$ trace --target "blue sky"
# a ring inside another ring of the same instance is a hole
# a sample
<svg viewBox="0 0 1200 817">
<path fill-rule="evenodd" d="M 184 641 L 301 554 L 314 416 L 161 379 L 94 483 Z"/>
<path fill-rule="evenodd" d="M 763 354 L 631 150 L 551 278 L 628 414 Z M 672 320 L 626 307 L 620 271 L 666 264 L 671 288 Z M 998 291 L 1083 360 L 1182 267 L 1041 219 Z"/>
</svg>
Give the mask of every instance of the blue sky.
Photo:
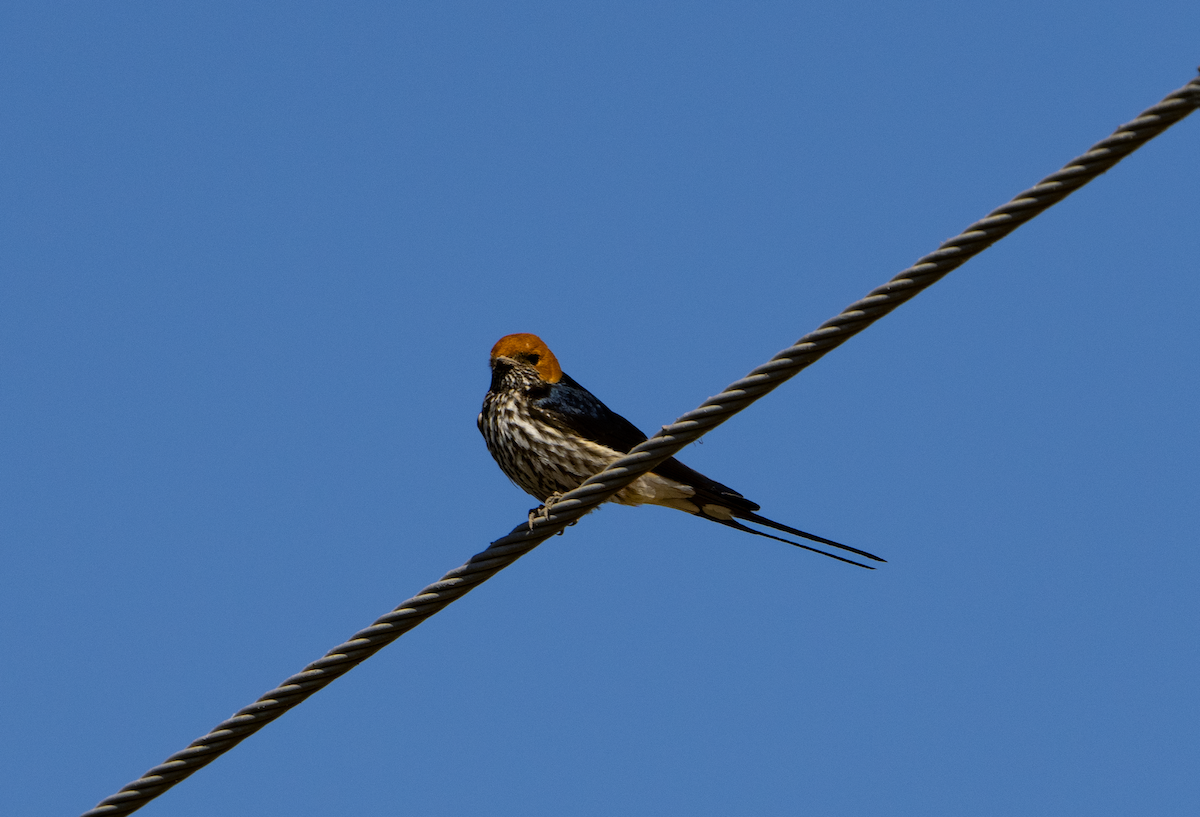
<svg viewBox="0 0 1200 817">
<path fill-rule="evenodd" d="M 73 814 L 87 809 L 513 527 L 533 504 L 492 463 L 475 428 L 492 343 L 511 331 L 541 334 L 567 372 L 647 431 L 674 419 L 1190 79 L 1200 61 L 1200 6 L 1192 2 L 946 4 L 612 4 L 590 10 L 557 4 L 14 3 L 0 11 L 3 293 L 0 303 L 0 639 L 10 664 L 0 680 L 4 777 L 12 814 Z M 762 504 L 765 515 L 884 555 L 890 563 L 872 574 L 662 509 L 603 507 L 144 809 L 144 815 L 273 814 L 1196 814 L 1200 620 L 1197 217 L 1200 207 L 1200 119 L 1194 116 L 681 454 L 680 459 Z"/>
</svg>

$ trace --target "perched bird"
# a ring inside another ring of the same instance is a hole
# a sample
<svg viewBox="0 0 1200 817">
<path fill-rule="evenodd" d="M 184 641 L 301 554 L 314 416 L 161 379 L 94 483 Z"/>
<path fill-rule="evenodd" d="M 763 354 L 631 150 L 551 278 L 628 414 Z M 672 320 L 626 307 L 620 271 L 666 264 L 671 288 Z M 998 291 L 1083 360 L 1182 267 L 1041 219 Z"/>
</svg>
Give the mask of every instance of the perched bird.
<svg viewBox="0 0 1200 817">
<path fill-rule="evenodd" d="M 477 422 L 490 452 L 504 473 L 518 486 L 547 505 L 647 439 L 637 427 L 615 412 L 561 370 L 558 360 L 542 340 L 533 334 L 522 333 L 503 336 L 490 351 L 491 383 Z M 783 542 L 862 567 L 867 565 L 751 528 L 736 520 L 744 520 L 880 561 L 885 561 L 869 553 L 783 525 L 754 513 L 761 507 L 730 488 L 699 473 L 671 457 L 615 494 L 610 501 L 628 505 L 653 504 L 684 511 L 730 527 Z"/>
</svg>

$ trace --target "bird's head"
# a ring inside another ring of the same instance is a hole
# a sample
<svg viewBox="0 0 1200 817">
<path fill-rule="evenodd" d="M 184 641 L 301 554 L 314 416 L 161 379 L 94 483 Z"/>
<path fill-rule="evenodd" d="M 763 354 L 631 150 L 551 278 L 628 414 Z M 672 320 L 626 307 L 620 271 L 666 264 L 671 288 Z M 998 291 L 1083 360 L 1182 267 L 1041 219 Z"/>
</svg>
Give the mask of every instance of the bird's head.
<svg viewBox="0 0 1200 817">
<path fill-rule="evenodd" d="M 491 349 L 490 363 L 494 376 L 501 374 L 502 370 L 511 368 L 521 370 L 529 377 L 536 371 L 536 377 L 542 381 L 551 384 L 556 383 L 562 378 L 563 374 L 556 357 L 541 339 L 535 335 L 527 333 L 509 334 L 501 339 Z"/>
</svg>

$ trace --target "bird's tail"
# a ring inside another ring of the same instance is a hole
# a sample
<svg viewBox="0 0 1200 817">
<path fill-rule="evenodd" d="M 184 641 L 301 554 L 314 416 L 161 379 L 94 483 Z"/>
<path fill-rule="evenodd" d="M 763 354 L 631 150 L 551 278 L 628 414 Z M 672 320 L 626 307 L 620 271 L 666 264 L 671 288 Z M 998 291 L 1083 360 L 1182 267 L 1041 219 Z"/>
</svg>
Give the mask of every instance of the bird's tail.
<svg viewBox="0 0 1200 817">
<path fill-rule="evenodd" d="M 752 522 L 786 533 L 850 552 L 877 562 L 887 562 L 884 559 L 868 552 L 827 539 L 784 525 L 752 512 L 739 509 L 732 511 L 737 518 Z M 875 569 L 869 566 L 828 552 L 756 530 L 732 520 L 713 519 L 710 515 L 708 518 L 734 528 L 779 541 L 855 565 L 869 569 Z"/>
<path fill-rule="evenodd" d="M 735 529 L 776 540 L 835 559 L 868 569 L 875 569 L 868 565 L 751 528 L 734 520 L 740 519 L 852 553 L 877 562 L 887 561 L 873 554 L 781 524 L 755 513 L 761 507 L 729 487 L 708 478 L 671 457 L 656 468 L 653 473 L 691 488 L 693 493 L 681 502 L 654 500 L 656 504 L 674 507 Z M 720 509 L 720 515 L 715 515 L 716 509 Z"/>
</svg>

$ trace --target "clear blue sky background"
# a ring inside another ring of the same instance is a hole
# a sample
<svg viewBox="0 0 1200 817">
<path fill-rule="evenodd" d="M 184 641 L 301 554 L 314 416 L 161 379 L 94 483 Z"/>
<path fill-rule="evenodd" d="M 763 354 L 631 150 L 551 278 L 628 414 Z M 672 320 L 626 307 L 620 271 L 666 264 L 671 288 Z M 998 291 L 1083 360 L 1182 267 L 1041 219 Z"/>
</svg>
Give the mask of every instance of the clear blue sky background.
<svg viewBox="0 0 1200 817">
<path fill-rule="evenodd" d="M 0 13 L 3 292 L 0 296 L 0 595 L 5 813 L 60 816 L 85 810 L 513 527 L 533 504 L 492 463 L 475 428 L 492 343 L 510 331 L 543 335 L 570 374 L 646 430 L 671 421 L 1191 78 L 1200 59 L 1200 3 L 625 3 L 590 10 L 553 3 L 7 3 Z M 767 515 L 885 555 L 891 562 L 872 574 L 662 509 L 602 508 L 146 808 L 144 815 L 1195 814 L 1200 810 L 1200 552 L 1200 321 L 1200 117 L 1193 117 L 683 453 L 681 459 L 761 503 Z"/>
</svg>

